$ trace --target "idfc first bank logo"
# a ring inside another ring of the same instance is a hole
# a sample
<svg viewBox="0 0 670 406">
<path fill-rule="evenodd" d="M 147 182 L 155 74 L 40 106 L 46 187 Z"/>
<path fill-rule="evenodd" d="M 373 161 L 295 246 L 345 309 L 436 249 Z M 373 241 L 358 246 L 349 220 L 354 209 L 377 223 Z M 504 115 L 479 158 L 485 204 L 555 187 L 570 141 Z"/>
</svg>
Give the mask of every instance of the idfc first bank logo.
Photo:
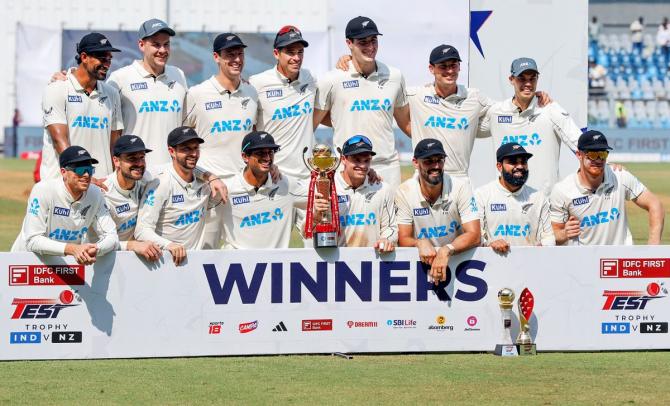
<svg viewBox="0 0 670 406">
<path fill-rule="evenodd" d="M 52 319 L 57 318 L 61 311 L 69 307 L 78 306 L 78 304 L 72 304 L 75 297 L 74 293 L 70 290 L 63 290 L 57 299 L 45 298 L 13 298 L 12 305 L 16 307 L 10 319 Z"/>
</svg>

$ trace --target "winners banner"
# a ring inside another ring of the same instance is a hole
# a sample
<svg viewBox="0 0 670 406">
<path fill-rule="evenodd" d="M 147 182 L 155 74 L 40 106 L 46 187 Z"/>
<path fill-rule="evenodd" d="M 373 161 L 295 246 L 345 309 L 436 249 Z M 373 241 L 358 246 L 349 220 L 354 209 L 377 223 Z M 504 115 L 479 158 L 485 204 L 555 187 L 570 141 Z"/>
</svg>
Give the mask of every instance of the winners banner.
<svg viewBox="0 0 670 406">
<path fill-rule="evenodd" d="M 7 273 L 0 286 L 0 360 L 110 358 L 347 352 L 351 353 L 449 351 L 492 351 L 504 334 L 497 294 L 501 288 L 511 288 L 518 297 L 525 287 L 531 290 L 535 303 L 529 322 L 530 334 L 539 351 L 573 351 L 659 349 L 670 349 L 668 336 L 670 263 L 667 247 L 514 247 L 508 256 L 500 256 L 484 247 L 450 259 L 447 281 L 432 285 L 415 249 L 402 249 L 380 257 L 371 249 L 310 249 L 189 252 L 187 264 L 176 268 L 166 252 L 162 263 L 148 264 L 129 252 L 111 253 L 92 266 L 72 265 L 72 258 L 41 257 L 28 253 L 0 253 L 0 269 Z M 519 332 L 519 311 L 515 302 L 511 328 L 513 339 Z"/>
</svg>

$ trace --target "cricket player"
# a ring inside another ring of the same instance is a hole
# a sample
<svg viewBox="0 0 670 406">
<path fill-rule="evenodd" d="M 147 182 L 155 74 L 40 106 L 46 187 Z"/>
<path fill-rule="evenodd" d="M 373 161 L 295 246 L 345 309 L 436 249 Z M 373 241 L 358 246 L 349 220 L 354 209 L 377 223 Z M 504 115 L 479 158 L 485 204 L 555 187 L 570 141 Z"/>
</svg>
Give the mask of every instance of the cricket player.
<svg viewBox="0 0 670 406">
<path fill-rule="evenodd" d="M 665 215 L 661 201 L 634 176 L 626 170 L 612 170 L 606 163 L 611 148 L 604 134 L 598 131 L 587 131 L 579 137 L 577 157 L 580 164 L 578 172 L 568 176 L 554 186 L 550 199 L 550 213 L 557 244 L 582 245 L 633 245 L 633 239 L 629 228 L 625 202 L 629 199 L 648 212 L 649 220 L 648 245 L 660 245 Z"/>
<path fill-rule="evenodd" d="M 119 52 L 104 35 L 94 32 L 84 36 L 77 45 L 75 58 L 79 66 L 66 74 L 64 80 L 51 82 L 45 89 L 42 102 L 43 118 L 45 130 L 43 139 L 42 158 L 39 177 L 43 180 L 53 179 L 60 180 L 61 176 L 59 169 L 59 155 L 71 145 L 77 145 L 89 151 L 100 160 L 96 170 L 96 176 L 102 178 L 113 172 L 111 156 L 111 147 L 123 128 L 120 103 L 118 93 L 104 82 L 111 64 L 112 52 Z M 97 179 L 93 178 L 93 183 L 102 184 Z"/>
<path fill-rule="evenodd" d="M 372 184 L 368 182 L 368 174 L 374 153 L 372 143 L 368 137 L 361 135 L 357 135 L 350 138 L 343 144 L 342 153 L 342 170 L 337 172 L 334 178 L 337 190 L 341 232 L 338 243 L 342 247 L 373 247 L 382 252 L 390 252 L 394 250 L 398 238 L 394 198 L 394 192 L 383 182 Z"/>
<path fill-rule="evenodd" d="M 477 207 L 468 178 L 452 177 L 443 170 L 446 154 L 440 141 L 428 138 L 420 141 L 414 149 L 413 164 L 417 171 L 414 176 L 401 184 L 397 191 L 395 199 L 396 203 L 399 239 L 399 247 L 418 247 L 420 261 L 431 265 L 430 276 L 435 284 L 446 279 L 446 271 L 449 259 L 454 254 L 462 252 L 479 245 L 481 234 Z"/>
<path fill-rule="evenodd" d="M 346 43 L 351 51 L 352 59 L 346 72 L 336 69 L 327 73 L 318 83 L 318 89 L 314 114 L 314 129 L 318 126 L 329 113 L 334 133 L 333 143 L 340 146 L 353 134 L 364 134 L 370 138 L 376 147 L 376 154 L 373 160 L 373 166 L 379 175 L 390 187 L 395 188 L 400 184 L 400 169 L 399 156 L 393 131 L 393 119 L 395 118 L 399 128 L 409 135 L 410 131 L 409 108 L 406 96 L 405 81 L 400 71 L 375 59 L 377 53 L 379 32 L 375 23 L 369 18 L 360 16 L 350 20 L 345 29 Z"/>
<path fill-rule="evenodd" d="M 150 241 L 159 245 L 161 249 L 167 249 L 171 253 L 175 265 L 180 265 L 186 258 L 186 250 L 202 249 L 204 224 L 210 196 L 209 185 L 195 176 L 194 171 L 200 155 L 200 145 L 204 142 L 191 127 L 176 127 L 168 136 L 168 150 L 173 160 L 172 165 L 159 175 L 148 185 L 140 206 L 134 237 L 139 241 Z"/>
<path fill-rule="evenodd" d="M 496 149 L 504 143 L 517 142 L 529 151 L 536 158 L 530 163 L 528 185 L 548 195 L 559 177 L 558 168 L 561 142 L 565 144 L 574 152 L 577 148 L 577 141 L 581 132 L 568 113 L 554 101 L 544 107 L 539 107 L 536 95 L 536 89 L 539 76 L 539 72 L 536 62 L 529 58 L 519 58 L 512 62 L 509 80 L 514 89 L 514 97 L 497 103 L 490 107 L 481 124 L 481 131 L 485 134 L 490 132 Z"/>
<path fill-rule="evenodd" d="M 87 150 L 79 146 L 70 146 L 61 152 L 59 159 L 61 178 L 44 180 L 34 185 L 29 198 L 29 202 L 21 230 L 11 249 L 12 252 L 30 251 L 39 254 L 63 256 L 73 256 L 79 264 L 89 265 L 94 263 L 98 257 L 116 249 L 119 242 L 114 223 L 110 216 L 100 189 L 90 183 L 95 171 L 93 165 L 98 163 Z M 94 242 L 85 242 L 91 229 L 100 237 Z"/>
<path fill-rule="evenodd" d="M 497 162 L 496 166 L 500 175 L 497 179 L 475 190 L 475 198 L 477 202 L 482 232 L 482 246 L 490 246 L 496 253 L 505 254 L 510 250 L 510 246 L 529 245 L 534 246 L 539 245 L 548 246 L 555 245 L 555 239 L 549 217 L 549 206 L 548 199 L 544 193 L 525 185 L 529 175 L 528 161 L 533 155 L 528 152 L 519 143 L 507 143 L 498 148 L 496 154 Z"/>
</svg>

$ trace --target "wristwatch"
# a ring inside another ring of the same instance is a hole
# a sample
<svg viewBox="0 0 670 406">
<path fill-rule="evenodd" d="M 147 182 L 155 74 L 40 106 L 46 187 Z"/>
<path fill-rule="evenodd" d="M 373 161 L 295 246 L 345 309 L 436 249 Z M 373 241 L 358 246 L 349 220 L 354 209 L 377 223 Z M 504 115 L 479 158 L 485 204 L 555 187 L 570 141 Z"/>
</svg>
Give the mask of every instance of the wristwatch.
<svg viewBox="0 0 670 406">
<path fill-rule="evenodd" d="M 445 247 L 449 250 L 448 253 L 449 256 L 453 256 L 455 253 L 455 247 L 451 244 L 449 243 L 448 245 L 447 243 Z"/>
</svg>

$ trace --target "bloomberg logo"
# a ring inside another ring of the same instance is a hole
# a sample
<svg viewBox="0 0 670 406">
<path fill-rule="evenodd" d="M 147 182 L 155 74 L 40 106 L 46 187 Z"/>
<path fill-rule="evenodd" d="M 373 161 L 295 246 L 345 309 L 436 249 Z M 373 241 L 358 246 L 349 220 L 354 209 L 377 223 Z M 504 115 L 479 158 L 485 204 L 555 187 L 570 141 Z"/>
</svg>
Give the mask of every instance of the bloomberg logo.
<svg viewBox="0 0 670 406">
<path fill-rule="evenodd" d="M 425 302 L 433 294 L 438 301 L 448 302 L 455 300 L 466 302 L 475 302 L 483 299 L 488 291 L 488 286 L 482 276 L 486 268 L 486 263 L 478 260 L 465 260 L 453 268 L 449 266 L 445 281 L 435 285 L 428 280 L 429 265 L 423 264 L 419 261 L 385 261 L 381 262 L 365 261 L 334 262 L 318 261 L 310 265 L 299 262 L 275 263 L 259 262 L 246 272 L 241 263 L 219 264 L 203 264 L 203 269 L 215 304 L 220 305 L 230 304 L 232 297 L 235 302 L 239 301 L 243 304 L 255 304 L 259 302 L 280 303 L 300 303 L 304 301 L 331 302 L 344 302 L 356 298 L 363 302 L 371 302 L 374 298 L 380 302 Z M 269 295 L 259 298 L 259 292 L 267 290 L 269 284 Z M 410 284 L 410 275 L 415 275 L 415 280 Z"/>
</svg>

